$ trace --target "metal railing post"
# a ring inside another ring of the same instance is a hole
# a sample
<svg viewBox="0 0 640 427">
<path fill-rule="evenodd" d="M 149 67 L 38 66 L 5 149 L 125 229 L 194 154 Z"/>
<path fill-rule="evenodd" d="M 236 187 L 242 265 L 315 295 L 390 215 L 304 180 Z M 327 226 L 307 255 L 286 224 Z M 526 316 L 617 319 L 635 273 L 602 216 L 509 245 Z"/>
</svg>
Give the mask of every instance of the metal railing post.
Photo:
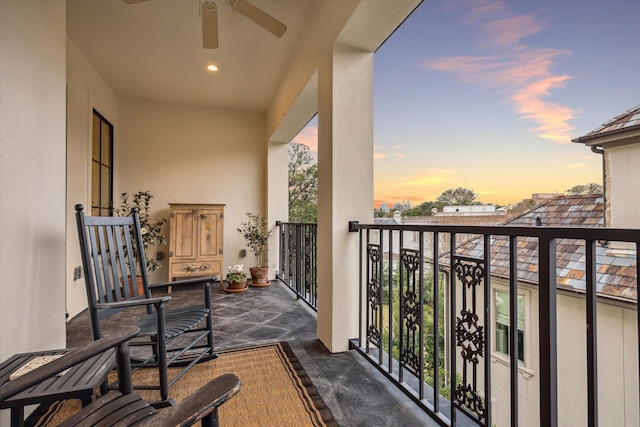
<svg viewBox="0 0 640 427">
<path fill-rule="evenodd" d="M 556 239 L 545 233 L 539 239 L 539 325 L 540 329 L 539 346 L 540 386 L 540 425 L 548 427 L 558 427 L 558 410 L 557 405 L 558 401 L 557 382 L 557 298 L 556 267 Z"/>
</svg>

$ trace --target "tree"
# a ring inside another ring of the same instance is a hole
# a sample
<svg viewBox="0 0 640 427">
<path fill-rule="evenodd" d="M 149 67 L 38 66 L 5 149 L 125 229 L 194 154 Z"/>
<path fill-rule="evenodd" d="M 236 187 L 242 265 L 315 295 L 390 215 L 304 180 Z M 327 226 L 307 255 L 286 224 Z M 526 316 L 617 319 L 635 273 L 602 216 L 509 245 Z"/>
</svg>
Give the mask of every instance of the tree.
<svg viewBox="0 0 640 427">
<path fill-rule="evenodd" d="M 426 201 L 421 204 L 406 211 L 402 213 L 407 216 L 429 216 L 433 214 L 432 210 L 436 207 L 436 203 L 431 201 Z"/>
<path fill-rule="evenodd" d="M 482 204 L 478 201 L 476 201 L 476 193 L 472 190 L 460 187 L 457 188 L 446 190 L 436 199 L 436 203 L 437 203 L 441 206 L 464 205 L 475 205 Z"/>
<path fill-rule="evenodd" d="M 591 183 L 583 185 L 577 185 L 565 191 L 566 194 L 575 195 L 594 194 L 598 194 L 603 192 L 603 187 L 596 183 Z"/>
<path fill-rule="evenodd" d="M 308 146 L 299 143 L 291 142 L 289 145 L 289 160 L 288 169 L 289 191 L 289 220 L 292 222 L 317 222 L 317 197 L 318 185 L 317 166 L 312 157 Z"/>
</svg>

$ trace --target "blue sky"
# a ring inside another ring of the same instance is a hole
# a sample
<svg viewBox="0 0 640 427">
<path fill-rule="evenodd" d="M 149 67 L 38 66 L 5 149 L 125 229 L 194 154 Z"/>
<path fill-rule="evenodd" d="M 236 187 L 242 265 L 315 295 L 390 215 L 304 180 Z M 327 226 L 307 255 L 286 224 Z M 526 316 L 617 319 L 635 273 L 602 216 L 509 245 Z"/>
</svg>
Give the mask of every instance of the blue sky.
<svg viewBox="0 0 640 427">
<path fill-rule="evenodd" d="M 577 184 L 601 183 L 601 158 L 582 145 L 569 142 L 640 102 L 640 0 L 527 0 L 493 1 L 471 0 L 429 0 L 423 2 L 375 54 L 374 85 L 374 190 L 376 205 L 384 202 L 390 205 L 408 199 L 414 206 L 426 200 L 433 200 L 445 190 L 461 186 L 474 190 L 483 203 L 515 204 L 533 193 L 561 192 Z M 297 140 L 304 141 L 318 131 L 313 121 Z"/>
</svg>

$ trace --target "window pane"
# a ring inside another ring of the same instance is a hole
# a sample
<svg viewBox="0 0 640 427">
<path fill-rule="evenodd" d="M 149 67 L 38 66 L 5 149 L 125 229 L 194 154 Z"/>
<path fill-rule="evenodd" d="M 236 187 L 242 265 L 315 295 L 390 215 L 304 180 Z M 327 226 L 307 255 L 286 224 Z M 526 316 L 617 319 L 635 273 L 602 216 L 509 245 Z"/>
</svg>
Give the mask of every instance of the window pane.
<svg viewBox="0 0 640 427">
<path fill-rule="evenodd" d="M 111 144 L 112 138 L 111 131 L 111 127 L 108 123 L 104 122 L 102 124 L 102 134 L 101 139 L 102 143 L 101 144 L 102 148 L 101 153 L 101 163 L 108 166 L 111 166 Z"/>
<path fill-rule="evenodd" d="M 95 207 L 100 207 L 100 166 L 95 160 L 92 164 L 92 194 L 91 192 L 92 206 Z"/>
<path fill-rule="evenodd" d="M 100 161 L 100 118 L 94 114 L 93 119 L 92 145 L 92 159 L 96 161 Z"/>
<path fill-rule="evenodd" d="M 509 293 L 504 291 L 496 290 L 495 293 L 496 321 L 505 324 L 509 325 Z M 518 329 L 524 330 L 524 295 L 518 295 L 517 305 L 518 315 Z"/>
<path fill-rule="evenodd" d="M 102 208 L 106 208 L 109 206 L 111 199 L 111 190 L 110 186 L 111 180 L 111 170 L 103 165 L 101 168 L 101 174 L 100 207 Z"/>
<path fill-rule="evenodd" d="M 496 351 L 506 354 L 509 354 L 508 337 L 508 326 L 500 323 L 496 323 Z"/>
</svg>

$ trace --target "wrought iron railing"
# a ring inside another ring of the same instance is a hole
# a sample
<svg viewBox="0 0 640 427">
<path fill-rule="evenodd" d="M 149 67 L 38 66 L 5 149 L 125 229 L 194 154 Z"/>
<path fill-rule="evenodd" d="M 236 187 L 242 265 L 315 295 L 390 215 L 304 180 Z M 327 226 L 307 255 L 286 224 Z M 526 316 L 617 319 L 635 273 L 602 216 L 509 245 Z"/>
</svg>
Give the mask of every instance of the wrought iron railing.
<svg viewBox="0 0 640 427">
<path fill-rule="evenodd" d="M 636 301 L 638 254 L 640 230 L 588 228 L 367 225 L 351 222 L 350 231 L 359 233 L 360 257 L 360 316 L 359 337 L 350 341 L 353 346 L 442 426 L 467 425 L 523 425 L 558 426 L 560 417 L 575 417 L 567 425 L 598 425 L 598 420 L 605 425 L 638 425 L 640 370 L 638 364 L 640 319 Z M 623 337 L 617 358 L 598 362 L 598 338 L 605 343 L 599 349 L 605 354 L 611 342 L 609 328 L 598 334 L 597 321 L 606 313 L 601 304 L 624 310 L 631 325 L 615 333 Z M 625 298 L 617 297 L 615 271 L 606 267 L 615 260 L 614 242 L 627 242 L 627 247 L 618 251 L 626 275 L 631 281 Z M 558 369 L 574 368 L 581 361 L 584 385 L 576 394 L 583 396 L 582 403 L 563 403 L 574 379 Z M 598 405 L 610 405 L 608 399 L 624 399 L 622 424 L 612 421 L 610 408 L 599 418 Z M 578 325 L 580 348 L 562 342 L 561 363 L 558 357 L 558 332 L 566 336 L 570 323 Z M 581 305 L 577 322 L 564 307 L 567 301 Z M 502 312 L 497 314 L 496 288 L 500 285 L 508 298 L 501 302 Z M 519 307 L 519 294 L 526 291 L 529 296 L 527 305 Z M 614 387 L 598 392 L 598 383 L 603 380 Z M 559 397 L 559 373 L 563 380 Z M 527 321 L 520 319 L 528 309 Z"/>
<path fill-rule="evenodd" d="M 317 223 L 286 223 L 277 221 L 280 243 L 279 269 L 276 277 L 283 282 L 313 309 L 317 311 Z"/>
</svg>

